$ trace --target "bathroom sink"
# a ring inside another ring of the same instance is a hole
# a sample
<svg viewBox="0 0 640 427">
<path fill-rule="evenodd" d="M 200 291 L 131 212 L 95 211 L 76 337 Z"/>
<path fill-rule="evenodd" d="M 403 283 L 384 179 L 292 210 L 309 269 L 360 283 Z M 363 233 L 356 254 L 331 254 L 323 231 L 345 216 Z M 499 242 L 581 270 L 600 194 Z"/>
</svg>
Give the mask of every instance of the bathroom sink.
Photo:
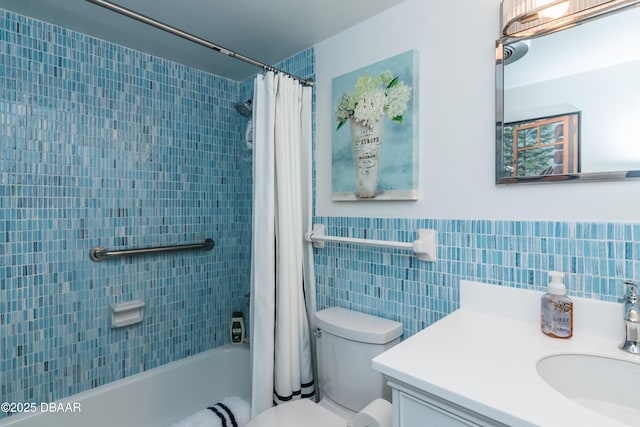
<svg viewBox="0 0 640 427">
<path fill-rule="evenodd" d="M 573 401 L 601 414 L 626 424 L 637 426 L 640 418 L 640 358 L 637 363 L 613 358 L 582 354 L 561 354 L 542 358 L 537 365 L 537 371 L 541 378 L 550 386 Z"/>
</svg>

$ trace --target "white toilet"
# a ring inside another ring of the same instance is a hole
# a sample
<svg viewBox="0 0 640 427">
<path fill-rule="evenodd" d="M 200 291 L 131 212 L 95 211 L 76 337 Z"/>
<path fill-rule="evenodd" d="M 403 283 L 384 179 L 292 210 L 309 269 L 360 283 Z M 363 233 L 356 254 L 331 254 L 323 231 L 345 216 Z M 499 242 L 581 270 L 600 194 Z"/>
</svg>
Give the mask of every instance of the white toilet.
<svg viewBox="0 0 640 427">
<path fill-rule="evenodd" d="M 371 359 L 400 342 L 402 331 L 401 323 L 337 307 L 316 312 L 316 322 L 319 333 L 316 341 L 318 373 L 318 385 L 321 401 L 317 404 L 308 399 L 298 400 L 271 408 L 254 418 L 246 427 L 345 427 L 351 424 L 350 419 L 373 401 L 382 398 L 390 401 L 390 391 L 382 376 L 371 368 Z"/>
</svg>

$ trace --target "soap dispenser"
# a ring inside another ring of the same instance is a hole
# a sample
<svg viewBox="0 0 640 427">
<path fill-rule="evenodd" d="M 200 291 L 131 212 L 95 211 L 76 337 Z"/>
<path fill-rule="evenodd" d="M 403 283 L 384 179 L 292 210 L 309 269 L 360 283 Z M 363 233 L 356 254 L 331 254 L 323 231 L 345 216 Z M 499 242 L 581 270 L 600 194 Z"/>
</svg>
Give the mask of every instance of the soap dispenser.
<svg viewBox="0 0 640 427">
<path fill-rule="evenodd" d="M 570 338 L 573 333 L 573 302 L 566 294 L 566 289 L 563 280 L 564 276 L 563 272 L 551 271 L 549 273 L 551 280 L 548 286 L 548 291 L 542 296 L 541 303 L 541 329 L 544 334 L 556 338 Z"/>
</svg>

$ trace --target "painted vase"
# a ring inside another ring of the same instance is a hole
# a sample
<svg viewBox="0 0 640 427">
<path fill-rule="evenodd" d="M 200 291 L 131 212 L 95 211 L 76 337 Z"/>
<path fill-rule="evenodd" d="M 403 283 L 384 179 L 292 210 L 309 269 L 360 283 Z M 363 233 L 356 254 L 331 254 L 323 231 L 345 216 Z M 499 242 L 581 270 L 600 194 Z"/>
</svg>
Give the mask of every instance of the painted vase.
<svg viewBox="0 0 640 427">
<path fill-rule="evenodd" d="M 357 190 L 356 195 L 360 198 L 373 198 L 377 196 L 380 154 L 383 138 L 384 121 L 381 119 L 368 126 L 350 117 L 350 123 L 353 153 L 357 184 Z"/>
</svg>

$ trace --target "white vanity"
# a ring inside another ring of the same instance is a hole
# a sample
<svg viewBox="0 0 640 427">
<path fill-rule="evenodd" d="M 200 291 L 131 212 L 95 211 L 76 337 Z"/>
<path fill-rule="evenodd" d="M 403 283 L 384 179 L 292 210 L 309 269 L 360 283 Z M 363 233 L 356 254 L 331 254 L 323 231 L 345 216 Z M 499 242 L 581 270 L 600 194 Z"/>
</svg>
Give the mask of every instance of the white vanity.
<svg viewBox="0 0 640 427">
<path fill-rule="evenodd" d="M 394 427 L 428 427 L 478 426 L 611 427 L 640 425 L 640 356 L 629 354 L 617 348 L 624 338 L 623 304 L 574 298 L 574 337 L 567 340 L 549 338 L 540 332 L 540 292 L 462 281 L 460 309 L 377 357 L 373 361 L 373 367 L 388 379 L 393 391 Z"/>
</svg>

